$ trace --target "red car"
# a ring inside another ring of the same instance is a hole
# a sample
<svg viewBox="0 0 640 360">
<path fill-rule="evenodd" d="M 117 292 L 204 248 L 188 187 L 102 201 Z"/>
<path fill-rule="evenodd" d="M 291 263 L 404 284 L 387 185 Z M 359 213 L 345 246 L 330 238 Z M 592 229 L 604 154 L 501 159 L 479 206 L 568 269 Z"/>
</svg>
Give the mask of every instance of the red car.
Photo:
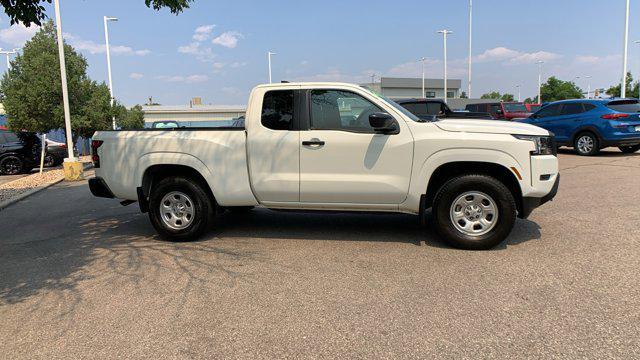
<svg viewBox="0 0 640 360">
<path fill-rule="evenodd" d="M 518 118 L 526 118 L 530 116 L 531 112 L 527 108 L 523 102 L 496 102 L 494 103 L 488 103 L 472 104 L 466 105 L 465 110 L 472 112 L 481 112 L 490 113 L 493 117 L 497 119 L 512 120 Z"/>
<path fill-rule="evenodd" d="M 528 112 L 533 113 L 534 113 L 540 109 L 542 105 L 541 104 L 525 103 L 525 105 L 527 109 Z"/>
</svg>

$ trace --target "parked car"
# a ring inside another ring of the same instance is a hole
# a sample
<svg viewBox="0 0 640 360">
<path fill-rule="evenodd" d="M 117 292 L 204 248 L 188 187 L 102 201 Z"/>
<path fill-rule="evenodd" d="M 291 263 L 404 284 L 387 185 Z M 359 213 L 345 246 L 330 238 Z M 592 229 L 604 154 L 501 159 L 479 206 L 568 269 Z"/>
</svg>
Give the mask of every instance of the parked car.
<svg viewBox="0 0 640 360">
<path fill-rule="evenodd" d="M 533 113 L 539 110 L 542 106 L 542 104 L 538 104 L 526 103 L 524 104 L 527 110 L 527 112 L 532 113 Z"/>
<path fill-rule="evenodd" d="M 518 118 L 526 118 L 532 114 L 527 109 L 524 103 L 520 102 L 494 102 L 492 103 L 468 104 L 465 108 L 466 110 L 476 112 L 487 112 L 496 119 L 511 120 Z"/>
<path fill-rule="evenodd" d="M 444 101 L 439 99 L 394 99 L 394 101 L 422 120 L 431 120 L 435 116 L 438 118 L 464 118 L 487 119 L 494 119 L 488 112 L 452 111 Z"/>
<path fill-rule="evenodd" d="M 432 208 L 432 219 L 438 234 L 452 245 L 467 249 L 488 249 L 503 241 L 512 230 L 516 217 L 526 218 L 534 208 L 552 199 L 556 194 L 559 182 L 558 163 L 551 135 L 547 130 L 527 124 L 466 119 L 447 119 L 425 122 L 394 102 L 357 85 L 337 83 L 282 83 L 256 86 L 250 95 L 244 127 L 177 129 L 173 131 L 99 131 L 93 136 L 92 151 L 96 177 L 89 180 L 89 187 L 95 196 L 124 199 L 124 205 L 138 201 L 141 210 L 149 213 L 151 222 L 160 235 L 170 240 L 189 240 L 201 236 L 212 224 L 213 216 L 222 209 L 244 211 L 258 205 L 273 209 L 295 210 L 396 212 L 425 216 L 425 210 Z"/>
<path fill-rule="evenodd" d="M 46 138 L 46 143 L 47 145 L 46 150 L 46 154 L 44 160 L 44 167 L 51 167 L 58 166 L 63 163 L 64 159 L 68 156 L 67 145 L 63 143 L 54 141 Z"/>
<path fill-rule="evenodd" d="M 0 130 L 0 174 L 5 175 L 14 175 L 22 173 L 27 173 L 37 166 L 41 150 L 41 142 L 39 138 L 35 133 L 27 132 L 14 132 L 7 130 Z"/>
<path fill-rule="evenodd" d="M 156 129 L 167 129 L 176 128 L 180 127 L 180 124 L 176 121 L 155 121 L 154 123 L 153 121 L 151 128 Z"/>
<path fill-rule="evenodd" d="M 585 99 L 581 100 L 566 100 L 550 103 L 526 119 L 521 120 L 521 122 L 535 125 L 553 132 L 559 145 L 573 147 L 579 155 L 595 155 L 602 149 L 608 147 L 618 147 L 623 153 L 633 153 L 640 150 L 640 102 L 636 99 Z"/>
</svg>

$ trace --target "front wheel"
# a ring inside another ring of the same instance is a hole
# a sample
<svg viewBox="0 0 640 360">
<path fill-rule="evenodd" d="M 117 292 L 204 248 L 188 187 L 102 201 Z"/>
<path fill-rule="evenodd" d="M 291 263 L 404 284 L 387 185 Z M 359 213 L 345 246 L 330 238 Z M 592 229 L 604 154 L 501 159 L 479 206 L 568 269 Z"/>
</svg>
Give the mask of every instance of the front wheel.
<svg viewBox="0 0 640 360">
<path fill-rule="evenodd" d="M 599 151 L 599 145 L 597 137 L 593 133 L 587 132 L 578 135 L 575 139 L 574 144 L 574 148 L 578 155 L 585 156 L 591 156 L 596 155 Z"/>
<path fill-rule="evenodd" d="M 433 209 L 435 229 L 440 236 L 452 246 L 463 249 L 472 250 L 484 250 L 493 248 L 504 240 L 510 233 L 515 223 L 517 209 L 514 198 L 509 190 L 503 183 L 492 177 L 484 175 L 464 175 L 450 180 L 441 187 L 434 199 Z"/>
<path fill-rule="evenodd" d="M 21 158 L 15 155 L 9 155 L 0 159 L 0 174 L 7 175 L 17 175 L 23 173 L 25 170 L 25 165 Z"/>
<path fill-rule="evenodd" d="M 624 153 L 629 154 L 637 152 L 639 149 L 640 151 L 640 145 L 634 145 L 632 146 L 620 146 L 619 149 Z"/>
<path fill-rule="evenodd" d="M 174 241 L 185 241 L 197 239 L 209 228 L 214 216 L 214 205 L 202 185 L 195 181 L 184 177 L 170 177 L 162 180 L 152 189 L 149 204 L 149 217 L 154 227 L 162 238 Z"/>
</svg>

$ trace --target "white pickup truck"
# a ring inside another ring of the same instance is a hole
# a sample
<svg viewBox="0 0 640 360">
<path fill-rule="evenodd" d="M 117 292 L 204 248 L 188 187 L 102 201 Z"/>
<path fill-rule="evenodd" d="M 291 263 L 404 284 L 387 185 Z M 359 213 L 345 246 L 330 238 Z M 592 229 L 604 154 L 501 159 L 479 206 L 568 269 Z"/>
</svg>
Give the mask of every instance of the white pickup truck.
<svg viewBox="0 0 640 360">
<path fill-rule="evenodd" d="M 451 245 L 467 249 L 488 249 L 503 241 L 513 228 L 516 217 L 526 218 L 534 208 L 552 199 L 556 194 L 559 182 L 558 162 L 552 135 L 547 131 L 531 125 L 502 121 L 462 119 L 422 121 L 394 102 L 361 86 L 341 83 L 283 83 L 257 86 L 250 95 L 244 127 L 152 129 L 136 131 L 100 131 L 93 136 L 92 146 L 96 177 L 89 180 L 90 189 L 95 196 L 123 199 L 123 205 L 138 201 L 141 211 L 149 213 L 151 222 L 160 235 L 171 240 L 189 240 L 201 236 L 213 223 L 214 216 L 221 211 L 246 211 L 256 206 L 272 209 L 333 211 L 398 212 L 423 216 L 430 208 L 432 222 L 438 234 Z"/>
</svg>

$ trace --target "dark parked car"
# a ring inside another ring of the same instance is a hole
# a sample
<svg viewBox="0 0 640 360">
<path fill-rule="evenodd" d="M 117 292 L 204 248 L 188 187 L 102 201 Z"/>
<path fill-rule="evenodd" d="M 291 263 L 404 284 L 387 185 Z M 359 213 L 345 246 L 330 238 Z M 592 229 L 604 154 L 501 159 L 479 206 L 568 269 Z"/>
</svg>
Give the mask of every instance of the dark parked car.
<svg viewBox="0 0 640 360">
<path fill-rule="evenodd" d="M 63 163 L 64 159 L 68 156 L 67 148 L 66 144 L 46 139 L 47 148 L 46 149 L 46 153 L 44 161 L 44 167 L 51 167 L 58 166 Z"/>
<path fill-rule="evenodd" d="M 33 168 L 37 166 L 41 148 L 41 142 L 39 138 L 35 133 L 27 132 L 14 132 L 7 130 L 0 130 L 0 174 L 12 175 L 29 172 Z"/>
<path fill-rule="evenodd" d="M 443 100 L 435 99 L 394 99 L 394 101 L 422 120 L 431 120 L 435 116 L 438 118 L 449 118 L 453 117 L 458 118 L 493 119 L 493 118 L 489 113 L 483 112 L 460 112 L 452 111 Z"/>
<path fill-rule="evenodd" d="M 566 100 L 549 103 L 528 118 L 517 121 L 536 125 L 554 133 L 557 144 L 565 146 L 572 146 L 579 155 L 595 155 L 604 147 L 618 147 L 623 153 L 633 153 L 640 150 L 640 102 L 636 99 L 595 99 L 583 100 Z"/>
</svg>

